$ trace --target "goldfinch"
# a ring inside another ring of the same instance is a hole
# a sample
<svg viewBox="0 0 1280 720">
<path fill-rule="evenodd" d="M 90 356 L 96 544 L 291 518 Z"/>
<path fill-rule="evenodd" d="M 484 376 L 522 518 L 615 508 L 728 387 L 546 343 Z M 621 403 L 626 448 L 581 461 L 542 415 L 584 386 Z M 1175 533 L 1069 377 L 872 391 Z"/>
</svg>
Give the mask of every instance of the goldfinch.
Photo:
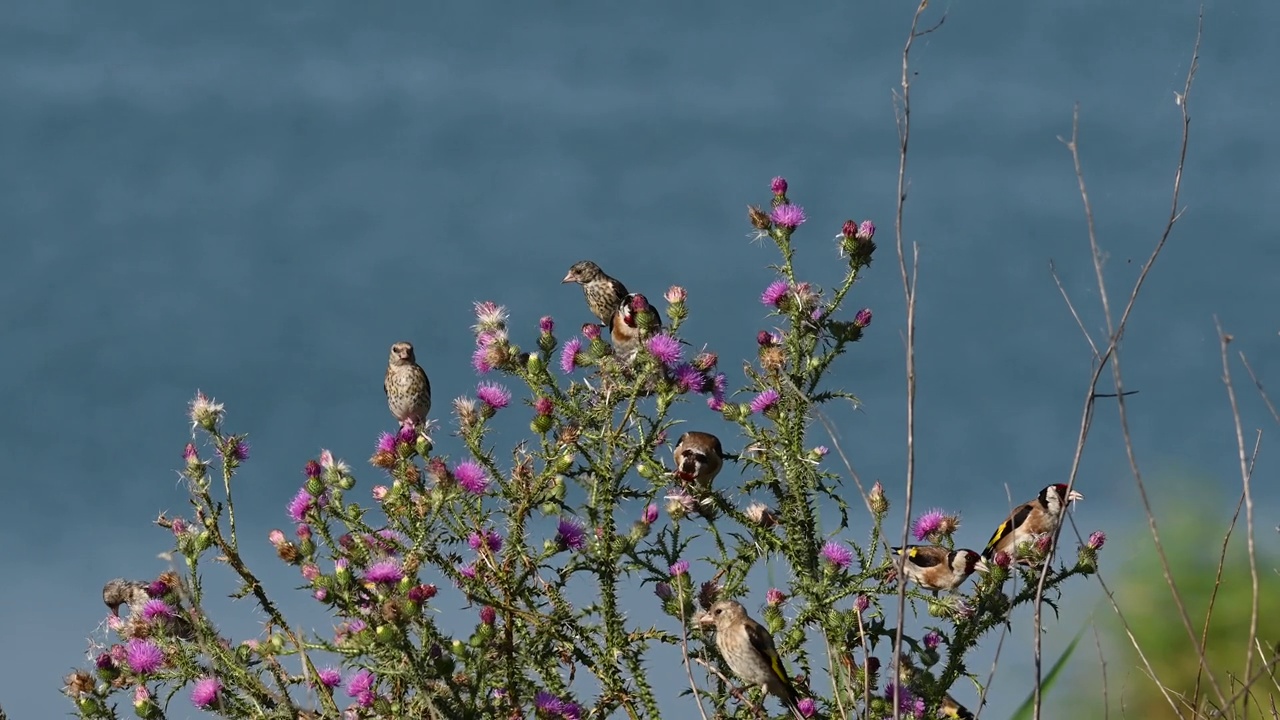
<svg viewBox="0 0 1280 720">
<path fill-rule="evenodd" d="M 988 571 L 988 565 L 977 552 L 969 549 L 950 550 L 943 546 L 931 545 L 927 546 L 913 545 L 905 548 L 897 547 L 893 548 L 894 552 L 903 557 L 901 564 L 901 571 L 904 576 L 925 589 L 931 590 L 936 596 L 940 590 L 955 591 L 975 570 L 984 573 Z"/>
<path fill-rule="evenodd" d="M 1061 523 L 1065 511 L 1071 502 L 1085 499 L 1082 494 L 1074 490 L 1068 491 L 1067 484 L 1053 484 L 1042 489 L 1036 498 L 1015 508 L 1005 521 L 999 525 L 984 549 L 983 556 L 988 560 L 993 559 L 998 552 L 1004 552 L 1016 560 L 1018 544 L 1032 540 L 1038 535 L 1055 532 Z"/>
<path fill-rule="evenodd" d="M 697 431 L 689 431 L 681 435 L 673 452 L 676 468 L 674 473 L 678 479 L 687 483 L 695 483 L 700 487 L 705 489 L 709 487 L 722 468 L 725 457 L 720 440 L 713 434 Z"/>
<path fill-rule="evenodd" d="M 612 320 L 611 331 L 611 339 L 615 356 L 624 362 L 628 362 L 635 357 L 643 341 L 659 331 L 661 327 L 661 320 L 657 312 L 641 293 L 633 293 L 626 296 L 618 306 Z M 646 322 L 641 317 L 647 314 L 650 319 Z"/>
<path fill-rule="evenodd" d="M 763 626 L 748 616 L 744 607 L 734 600 L 722 600 L 715 603 L 696 620 L 703 626 L 714 625 L 716 630 L 715 642 L 720 653 L 732 672 L 748 684 L 761 687 L 765 692 L 779 697 L 798 720 L 805 720 L 798 707 L 799 699 L 770 634 Z"/>
<path fill-rule="evenodd" d="M 150 598 L 147 592 L 148 583 L 140 581 L 131 581 L 120 578 L 109 580 L 104 586 L 102 593 L 103 601 L 113 616 L 119 617 L 119 610 L 121 605 L 128 605 L 131 615 L 140 615 L 145 604 Z"/>
<path fill-rule="evenodd" d="M 955 700 L 948 694 L 944 698 L 942 703 L 939 708 L 939 712 L 942 717 L 949 718 L 955 718 L 959 720 L 974 720 L 975 716 L 966 708 Z"/>
</svg>

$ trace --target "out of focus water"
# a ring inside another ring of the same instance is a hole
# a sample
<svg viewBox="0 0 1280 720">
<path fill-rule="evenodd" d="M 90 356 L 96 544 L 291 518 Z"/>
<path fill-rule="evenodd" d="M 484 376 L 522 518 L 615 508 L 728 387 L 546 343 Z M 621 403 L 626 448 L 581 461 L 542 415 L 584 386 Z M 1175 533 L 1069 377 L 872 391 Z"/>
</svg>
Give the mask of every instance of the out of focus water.
<svg viewBox="0 0 1280 720">
<path fill-rule="evenodd" d="M 866 341 L 842 363 L 838 379 L 865 402 L 860 412 L 836 413 L 845 448 L 865 479 L 881 478 L 898 499 L 904 479 L 903 297 L 891 249 L 897 154 L 892 102 L 911 8 L 854 4 L 793 8 L 752 0 L 743 3 L 539 6 L 282 4 L 11 3 L 0 21 L 0 390 L 5 550 L 0 701 L 13 718 L 50 717 L 69 709 L 57 688 L 103 614 L 97 591 L 108 577 L 154 575 L 167 539 L 147 524 L 159 510 L 184 510 L 175 472 L 187 433 L 183 406 L 198 387 L 228 404 L 233 429 L 250 432 L 254 452 L 238 497 L 245 535 L 265 537 L 298 485 L 300 466 L 323 445 L 359 465 L 388 419 L 379 384 L 388 345 L 403 338 L 418 344 L 440 403 L 470 391 L 470 302 L 496 299 L 528 333 L 542 313 L 572 327 L 586 318 L 578 291 L 558 284 L 568 264 L 587 256 L 652 296 L 676 282 L 690 288 L 689 337 L 734 358 L 751 354 L 772 252 L 748 242 L 743 206 L 767 200 L 769 178 L 782 173 L 811 219 L 799 234 L 802 272 L 819 283 L 834 281 L 832 238 L 846 217 L 875 219 L 883 250 L 856 297 L 876 313 Z M 907 241 L 920 245 L 918 502 L 963 510 L 967 542 L 981 544 L 1008 504 L 1067 474 L 1090 368 L 1090 352 L 1048 272 L 1052 260 L 1095 338 L 1103 327 L 1079 195 L 1064 145 L 1078 101 L 1082 152 L 1114 304 L 1121 305 L 1167 218 L 1181 126 L 1175 101 L 1188 69 L 1198 6 L 1180 1 L 1135 7 L 1096 2 L 1066 4 L 956 3 L 929 10 L 947 23 L 916 43 Z M 1206 518 L 1224 518 L 1241 485 L 1213 318 L 1218 317 L 1264 382 L 1280 387 L 1277 178 L 1275 4 L 1209 3 L 1183 194 L 1185 211 L 1134 312 L 1122 355 L 1136 451 L 1159 507 L 1161 474 L 1174 472 L 1222 489 Z M 1119 536 L 1144 529 L 1112 406 L 1103 404 L 1083 466 L 1080 524 Z M 1025 693 L 1030 628 L 1007 640 L 989 714 L 1003 718 Z M 1236 365 L 1247 441 L 1277 427 Z M 1091 607 L 1096 593 L 1081 583 L 1048 647 L 1056 652 Z M 312 609 L 287 572 L 265 578 L 299 614 Z M 1278 493 L 1260 479 L 1258 515 L 1274 525 Z M 259 628 L 244 607 L 226 626 L 241 639 Z M 274 568 L 264 539 L 254 560 Z M 709 412 L 692 405 L 689 418 L 712 423 Z M 1264 448 L 1259 478 L 1275 472 Z"/>
</svg>

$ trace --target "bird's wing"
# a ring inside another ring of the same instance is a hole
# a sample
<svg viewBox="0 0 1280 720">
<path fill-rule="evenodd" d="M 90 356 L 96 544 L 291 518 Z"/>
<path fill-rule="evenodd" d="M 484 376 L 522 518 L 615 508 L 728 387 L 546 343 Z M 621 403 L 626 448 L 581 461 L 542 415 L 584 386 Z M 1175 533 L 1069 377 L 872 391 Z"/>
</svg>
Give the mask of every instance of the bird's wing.
<svg viewBox="0 0 1280 720">
<path fill-rule="evenodd" d="M 774 642 L 771 636 L 763 626 L 757 623 L 745 623 L 744 627 L 751 645 L 754 649 L 769 660 L 773 672 L 781 679 L 790 690 L 790 680 L 787 672 L 778 653 Z"/>
<path fill-rule="evenodd" d="M 984 549 L 983 554 L 988 555 L 994 548 L 996 544 L 1024 522 L 1033 509 L 1031 503 L 1025 503 L 1014 510 L 1014 511 L 996 530 Z"/>
<path fill-rule="evenodd" d="M 908 559 L 916 566 L 922 568 L 927 568 L 940 565 L 944 559 L 944 553 L 929 552 L 920 548 L 912 548 L 906 552 Z"/>
</svg>

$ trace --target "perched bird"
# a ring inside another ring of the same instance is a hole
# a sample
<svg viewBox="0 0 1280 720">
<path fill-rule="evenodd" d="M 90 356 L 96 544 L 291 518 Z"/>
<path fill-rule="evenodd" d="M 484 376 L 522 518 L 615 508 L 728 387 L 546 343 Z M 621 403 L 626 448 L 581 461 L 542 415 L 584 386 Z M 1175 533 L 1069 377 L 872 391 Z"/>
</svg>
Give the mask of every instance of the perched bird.
<svg viewBox="0 0 1280 720">
<path fill-rule="evenodd" d="M 690 431 L 684 433 L 679 439 L 673 453 L 676 467 L 675 476 L 686 483 L 693 482 L 706 490 L 722 468 L 725 457 L 720 440 L 713 434 L 697 431 Z"/>
<path fill-rule="evenodd" d="M 716 630 L 715 642 L 721 655 L 733 673 L 748 684 L 761 687 L 765 692 L 779 697 L 798 720 L 804 719 L 798 707 L 799 699 L 775 646 L 773 639 L 765 628 L 747 615 L 744 607 L 734 600 L 720 600 L 696 620 L 702 625 L 714 625 Z"/>
<path fill-rule="evenodd" d="M 959 703 L 948 694 L 944 698 L 939 710 L 940 715 L 945 718 L 955 718 L 959 720 L 974 720 L 975 716 L 964 706 Z"/>
<path fill-rule="evenodd" d="M 611 326 L 611 338 L 615 355 L 625 362 L 633 358 L 638 351 L 643 340 L 658 332 L 661 327 L 661 320 L 657 312 L 642 294 L 632 293 L 625 297 L 614 314 Z M 651 319 L 647 329 L 640 318 L 647 313 Z"/>
<path fill-rule="evenodd" d="M 984 549 L 983 554 L 988 560 L 993 559 L 996 553 L 1002 551 L 1016 559 L 1018 545 L 1025 541 L 1032 540 L 1039 534 L 1055 532 L 1061 523 L 1066 509 L 1071 502 L 1084 499 L 1082 494 L 1073 490 L 1069 492 L 1066 484 L 1053 484 L 1042 489 L 1036 498 L 1015 508 L 1005 521 L 1000 524 Z"/>
<path fill-rule="evenodd" d="M 389 360 L 384 381 L 384 389 L 390 411 L 402 426 L 417 427 L 423 424 L 431 406 L 431 389 L 429 380 L 425 372 L 416 362 L 413 345 L 408 342 L 397 342 L 391 346 Z"/>
<path fill-rule="evenodd" d="M 103 601 L 113 616 L 119 617 L 119 610 L 121 605 L 128 605 L 131 616 L 141 613 L 143 607 L 150 598 L 147 592 L 149 583 L 140 581 L 132 581 L 121 578 L 109 580 L 104 586 L 102 592 Z"/>
<path fill-rule="evenodd" d="M 903 575 L 923 588 L 931 590 L 936 596 L 940 590 L 955 591 L 975 570 L 984 573 L 988 571 L 988 565 L 977 552 L 969 549 L 950 550 L 945 547 L 935 545 L 925 546 L 913 545 L 905 548 L 897 547 L 893 548 L 894 552 L 904 557 L 901 563 L 901 570 Z"/>
<path fill-rule="evenodd" d="M 561 284 L 575 282 L 582 286 L 584 295 L 591 312 L 599 318 L 603 326 L 608 326 L 622 301 L 628 294 L 626 287 L 619 281 L 608 275 L 594 262 L 584 259 L 570 267 Z"/>
</svg>

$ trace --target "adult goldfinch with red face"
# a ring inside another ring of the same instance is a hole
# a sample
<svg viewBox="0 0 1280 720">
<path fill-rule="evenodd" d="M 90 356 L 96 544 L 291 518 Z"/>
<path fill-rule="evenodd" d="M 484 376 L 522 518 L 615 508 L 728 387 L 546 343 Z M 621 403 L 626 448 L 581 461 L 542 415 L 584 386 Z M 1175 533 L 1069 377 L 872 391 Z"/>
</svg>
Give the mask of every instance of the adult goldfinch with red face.
<svg viewBox="0 0 1280 720">
<path fill-rule="evenodd" d="M 744 681 L 780 698 L 798 720 L 805 720 L 798 707 L 799 699 L 768 630 L 747 615 L 744 607 L 734 600 L 720 600 L 695 620 L 703 626 L 714 625 L 716 629 L 715 641 L 721 656 L 734 674 Z"/>
<path fill-rule="evenodd" d="M 677 478 L 686 483 L 696 484 L 699 488 L 708 489 L 722 468 L 725 457 L 720 440 L 713 434 L 697 431 L 690 431 L 683 434 L 679 439 L 673 453 L 676 467 L 674 473 Z"/>
<path fill-rule="evenodd" d="M 620 360 L 627 362 L 634 358 L 644 340 L 661 330 L 661 320 L 657 312 L 641 293 L 632 293 L 624 298 L 614 314 L 611 325 L 611 337 L 614 353 Z M 648 320 L 643 319 L 647 315 Z"/>
<path fill-rule="evenodd" d="M 903 557 L 901 564 L 901 572 L 908 579 L 937 595 L 939 591 L 954 591 L 975 571 L 984 573 L 988 571 L 988 565 L 977 552 L 969 549 L 950 550 L 946 547 L 933 545 L 927 546 L 916 546 L 898 547 L 893 548 L 894 552 Z"/>
<path fill-rule="evenodd" d="M 1082 494 L 1074 490 L 1068 491 L 1067 484 L 1054 484 L 1043 488 L 1036 498 L 1015 508 L 1005 521 L 999 525 L 983 552 L 984 557 L 990 560 L 999 552 L 1004 552 L 1016 559 L 1018 546 L 1024 542 L 1034 540 L 1036 536 L 1056 532 L 1070 503 L 1085 498 Z"/>
</svg>

